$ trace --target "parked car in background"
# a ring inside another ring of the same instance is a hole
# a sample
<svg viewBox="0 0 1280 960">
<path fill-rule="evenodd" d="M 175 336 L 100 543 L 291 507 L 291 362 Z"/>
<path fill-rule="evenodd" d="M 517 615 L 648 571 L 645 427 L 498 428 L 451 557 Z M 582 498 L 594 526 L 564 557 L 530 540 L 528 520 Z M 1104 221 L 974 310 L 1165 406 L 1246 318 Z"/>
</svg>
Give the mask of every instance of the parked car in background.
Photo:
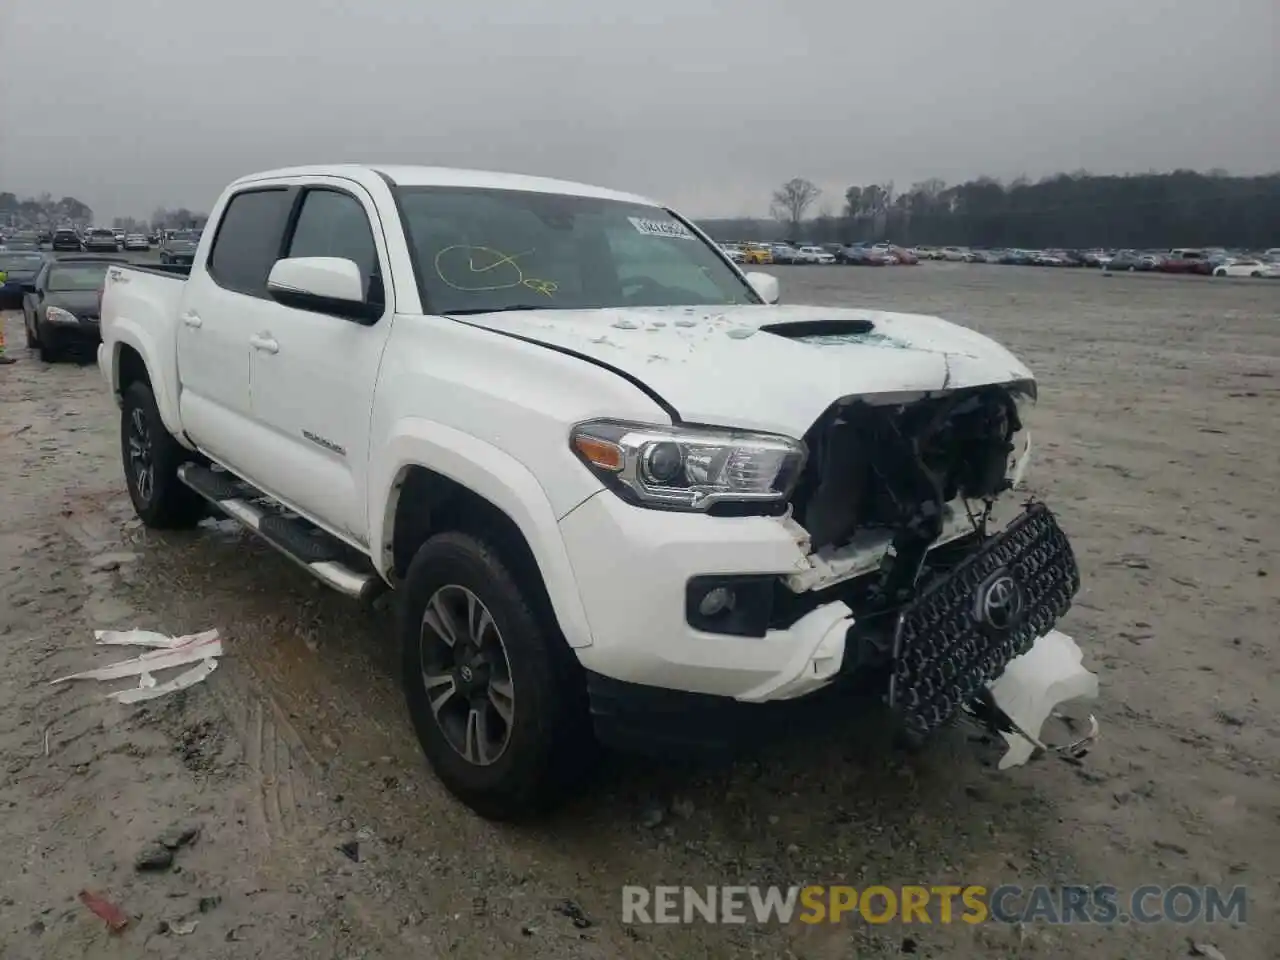
<svg viewBox="0 0 1280 960">
<path fill-rule="evenodd" d="M 67 251 L 79 252 L 84 249 L 80 235 L 73 228 L 58 228 L 53 234 L 50 242 L 53 250 L 58 252 Z"/>
<path fill-rule="evenodd" d="M 772 260 L 776 264 L 792 264 L 803 261 L 797 248 L 785 243 L 778 243 L 771 245 Z"/>
<path fill-rule="evenodd" d="M 83 242 L 83 249 L 87 252 L 117 252 L 120 248 L 115 232 L 108 228 L 91 228 L 86 232 Z"/>
<path fill-rule="evenodd" d="M 733 243 L 719 243 L 720 247 L 730 259 L 733 263 L 740 264 L 745 263 L 745 257 L 744 252 L 740 245 Z"/>
<path fill-rule="evenodd" d="M 1230 259 L 1218 265 L 1213 268 L 1212 276 L 1225 277 L 1280 278 L 1280 263 L 1269 262 L 1258 259 Z"/>
<path fill-rule="evenodd" d="M 160 260 L 161 264 L 184 265 L 191 265 L 198 245 L 200 234 L 195 231 L 169 231 L 160 249 Z"/>
<path fill-rule="evenodd" d="M 860 244 L 854 244 L 845 248 L 846 262 L 854 265 L 867 266 L 884 266 L 888 262 L 885 256 L 874 251 L 871 246 Z"/>
<path fill-rule="evenodd" d="M 34 234 L 15 233 L 5 238 L 0 244 L 0 252 L 10 252 L 17 253 L 39 251 L 40 247 L 39 241 Z"/>
<path fill-rule="evenodd" d="M 1183 274 L 1206 272 L 1207 262 L 1207 256 L 1203 250 L 1183 248 L 1172 250 L 1155 268 L 1161 272 Z"/>
<path fill-rule="evenodd" d="M 43 230 L 38 233 L 38 243 L 43 244 L 47 244 L 52 243 L 53 237 L 53 231 L 49 230 Z"/>
<path fill-rule="evenodd" d="M 746 244 L 743 249 L 744 257 L 744 262 L 748 264 L 771 264 L 774 262 L 771 249 L 767 245 L 759 243 Z"/>
<path fill-rule="evenodd" d="M 900 265 L 917 265 L 919 262 L 919 258 L 915 251 L 900 246 L 892 245 L 890 248 L 890 253 Z"/>
<path fill-rule="evenodd" d="M 835 256 L 819 246 L 813 245 L 807 245 L 799 248 L 796 252 L 797 260 L 794 262 L 813 265 L 830 265 L 836 262 Z"/>
<path fill-rule="evenodd" d="M 99 322 L 100 296 L 108 268 L 124 261 L 108 258 L 65 258 L 46 260 L 23 300 L 23 316 L 27 346 L 38 350 L 42 362 L 56 362 L 72 344 L 97 344 L 101 340 Z"/>
<path fill-rule="evenodd" d="M 135 233 L 126 235 L 123 242 L 123 249 L 127 251 L 147 251 L 151 248 L 147 237 L 142 234 Z"/>
<path fill-rule="evenodd" d="M 45 256 L 37 249 L 28 251 L 8 250 L 0 254 L 0 308 L 15 307 L 21 304 L 26 293 L 30 291 L 36 277 L 45 261 Z"/>
<path fill-rule="evenodd" d="M 1059 254 L 1048 251 L 1039 251 L 1033 255 L 1032 264 L 1039 266 L 1049 266 L 1058 267 L 1066 265 L 1067 262 L 1065 258 Z"/>
<path fill-rule="evenodd" d="M 1136 251 L 1123 250 L 1115 253 L 1105 265 L 1105 268 L 1114 271 L 1126 271 L 1131 272 L 1150 268 Z"/>
<path fill-rule="evenodd" d="M 119 248 L 122 249 L 127 235 L 125 230 L 118 228 L 113 228 L 113 233 Z"/>
</svg>

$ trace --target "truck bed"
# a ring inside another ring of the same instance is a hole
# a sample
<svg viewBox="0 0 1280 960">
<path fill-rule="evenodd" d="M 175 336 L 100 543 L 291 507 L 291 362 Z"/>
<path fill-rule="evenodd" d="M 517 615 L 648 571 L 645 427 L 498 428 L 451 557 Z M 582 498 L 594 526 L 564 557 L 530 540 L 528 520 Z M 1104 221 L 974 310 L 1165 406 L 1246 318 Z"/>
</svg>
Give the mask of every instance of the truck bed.
<svg viewBox="0 0 1280 960">
<path fill-rule="evenodd" d="M 121 265 L 126 266 L 131 270 L 168 276 L 189 277 L 193 265 L 130 262 Z"/>
</svg>

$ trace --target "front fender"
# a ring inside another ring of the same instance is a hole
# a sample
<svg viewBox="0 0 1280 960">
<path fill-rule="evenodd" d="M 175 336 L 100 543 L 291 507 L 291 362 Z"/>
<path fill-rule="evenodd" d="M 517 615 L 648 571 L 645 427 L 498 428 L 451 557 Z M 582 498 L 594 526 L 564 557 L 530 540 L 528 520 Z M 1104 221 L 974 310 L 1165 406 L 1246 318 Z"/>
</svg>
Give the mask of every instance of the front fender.
<svg viewBox="0 0 1280 960">
<path fill-rule="evenodd" d="M 394 566 L 392 541 L 399 488 L 410 468 L 418 465 L 450 478 L 503 511 L 523 533 L 538 566 L 559 625 L 570 647 L 585 647 L 593 642 L 589 625 L 556 517 L 543 487 L 524 465 L 493 445 L 449 427 L 416 417 L 398 422 L 391 436 L 381 447 L 381 455 L 372 468 L 369 487 L 377 499 L 370 504 L 371 544 L 376 550 L 374 557 L 378 569 L 387 577 Z"/>
</svg>

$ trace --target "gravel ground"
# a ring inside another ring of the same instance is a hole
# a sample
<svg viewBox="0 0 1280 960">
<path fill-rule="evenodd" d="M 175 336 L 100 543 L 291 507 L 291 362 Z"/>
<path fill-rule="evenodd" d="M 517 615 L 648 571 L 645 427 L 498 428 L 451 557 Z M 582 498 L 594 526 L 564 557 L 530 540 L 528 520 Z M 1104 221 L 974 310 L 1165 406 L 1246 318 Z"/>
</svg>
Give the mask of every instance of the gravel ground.
<svg viewBox="0 0 1280 960">
<path fill-rule="evenodd" d="M 144 532 L 133 518 L 120 476 L 116 411 L 92 366 L 44 366 L 23 350 L 19 314 L 4 316 L 13 365 L 0 367 L 0 636 L 7 652 L 0 670 L 0 800 L 9 839 L 0 849 L 0 954 L 6 957 L 461 957 L 630 958 L 1063 957 L 1167 958 L 1188 955 L 1190 941 L 1214 945 L 1229 960 L 1280 957 L 1280 765 L 1276 644 L 1280 457 L 1280 284 L 940 264 L 901 269 L 777 268 L 786 300 L 938 313 L 994 335 L 1025 358 L 1042 380 L 1031 485 L 1056 508 L 1077 550 L 1086 584 L 1065 624 L 1101 677 L 1102 741 L 1081 768 L 1050 760 L 1004 774 L 980 763 L 959 731 L 912 759 L 889 753 L 874 731 L 816 731 L 804 746 L 725 770 L 690 770 L 613 758 L 590 789 L 550 823 L 518 829 L 483 823 L 449 797 L 426 770 L 402 707 L 385 608 L 367 612 L 321 589 L 268 548 L 219 526 L 180 536 Z M 868 926 L 622 926 L 621 885 L 765 883 L 1080 883 L 1249 886 L 1248 923 L 1210 926 Z M 93 628 L 134 626 L 174 633 L 218 626 L 229 650 L 208 682 L 145 706 L 118 707 L 93 683 L 49 687 L 45 681 L 94 664 Z M 134 858 L 169 828 L 200 827 L 165 870 L 137 871 Z M 114 935 L 76 899 L 84 888 L 110 898 L 134 919 Z"/>
</svg>

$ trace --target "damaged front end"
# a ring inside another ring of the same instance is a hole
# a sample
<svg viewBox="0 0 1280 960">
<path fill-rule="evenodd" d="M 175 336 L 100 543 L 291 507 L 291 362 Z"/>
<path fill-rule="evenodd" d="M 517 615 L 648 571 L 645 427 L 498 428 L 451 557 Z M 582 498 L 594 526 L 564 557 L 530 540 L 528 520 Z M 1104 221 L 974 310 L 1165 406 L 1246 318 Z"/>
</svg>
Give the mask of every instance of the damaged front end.
<svg viewBox="0 0 1280 960">
<path fill-rule="evenodd" d="M 790 526 L 806 553 L 806 565 L 782 580 L 775 605 L 775 627 L 791 626 L 822 609 L 848 608 L 842 665 L 833 680 L 859 691 L 883 696 L 910 742 L 917 743 L 964 715 L 1010 743 L 1002 767 L 1024 762 L 1037 750 L 1050 750 L 1040 739 L 1042 725 L 1062 701 L 1095 696 L 1097 677 L 1082 667 L 1079 648 L 1055 627 L 1081 586 L 1070 543 L 1046 505 L 1027 501 L 1005 523 L 995 514 L 1014 497 L 1031 449 L 1018 408 L 1034 398 L 1032 381 L 965 390 L 905 402 L 883 402 L 878 398 L 849 398 L 830 407 L 804 437 L 811 455 L 791 501 Z M 1092 716 L 1088 734 L 1060 749 L 1067 756 L 1081 757 L 1097 732 Z"/>
</svg>

